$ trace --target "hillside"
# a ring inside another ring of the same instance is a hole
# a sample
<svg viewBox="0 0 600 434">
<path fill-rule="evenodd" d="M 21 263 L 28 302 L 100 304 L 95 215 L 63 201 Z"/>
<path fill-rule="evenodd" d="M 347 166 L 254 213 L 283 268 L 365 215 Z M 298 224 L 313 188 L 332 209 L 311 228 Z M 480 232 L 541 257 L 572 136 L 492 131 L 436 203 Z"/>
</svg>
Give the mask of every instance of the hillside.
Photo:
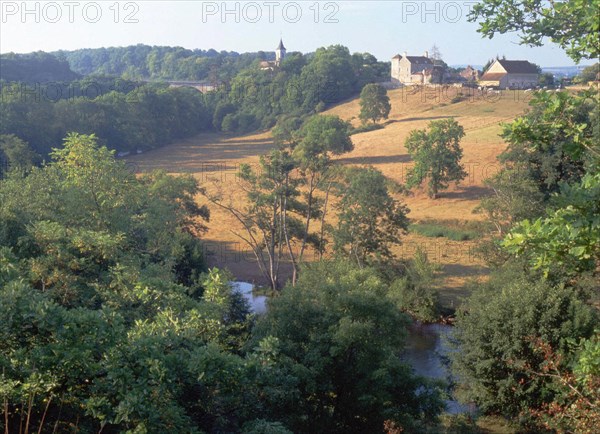
<svg viewBox="0 0 600 434">
<path fill-rule="evenodd" d="M 354 151 L 339 158 L 343 164 L 371 165 L 379 169 L 389 178 L 402 183 L 411 161 L 402 143 L 412 129 L 425 128 L 430 120 L 453 117 L 465 128 L 466 136 L 461 142 L 464 152 L 463 162 L 470 176 L 460 185 L 451 187 L 436 200 L 430 200 L 422 190 L 408 196 L 398 196 L 411 210 L 409 216 L 414 223 L 433 220 L 440 224 L 462 225 L 483 219 L 473 212 L 482 196 L 489 193 L 484 187 L 483 180 L 498 169 L 496 157 L 506 147 L 498 136 L 501 130 L 500 123 L 512 120 L 527 108 L 527 94 L 520 92 L 506 92 L 502 95 L 484 96 L 474 94 L 461 102 L 450 103 L 457 90 L 451 89 L 444 93 L 433 90 L 423 93 L 398 89 L 389 92 L 392 108 L 390 116 L 383 129 L 352 136 L 355 147 Z M 215 134 L 202 134 L 194 138 L 130 158 L 131 163 L 139 166 L 139 170 L 163 169 L 171 173 L 193 173 L 209 191 L 220 191 L 238 205 L 243 202 L 243 193 L 236 188 L 236 173 L 240 163 L 257 164 L 258 156 L 273 146 L 269 132 L 238 137 Z M 417 247 L 425 249 L 432 260 L 442 265 L 442 288 L 443 301 L 448 306 L 455 306 L 465 291 L 465 284 L 468 280 L 482 278 L 488 273 L 485 267 L 472 253 L 477 241 L 453 241 L 446 238 L 428 238 L 412 233 L 404 238 L 396 253 L 400 256 L 410 257 Z M 247 249 L 232 232 L 240 228 L 232 216 L 212 206 L 208 233 L 204 236 L 213 264 L 227 267 L 241 280 L 260 281 L 261 277 Z M 358 124 L 359 103 L 356 99 L 334 107 L 326 112 Z"/>
</svg>

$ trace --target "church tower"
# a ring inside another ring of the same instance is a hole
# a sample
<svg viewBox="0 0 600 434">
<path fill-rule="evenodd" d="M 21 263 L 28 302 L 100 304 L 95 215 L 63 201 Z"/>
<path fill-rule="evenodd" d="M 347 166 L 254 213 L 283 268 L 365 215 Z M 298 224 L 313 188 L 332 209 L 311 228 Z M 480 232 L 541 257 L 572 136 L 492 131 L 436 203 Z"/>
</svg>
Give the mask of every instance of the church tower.
<svg viewBox="0 0 600 434">
<path fill-rule="evenodd" d="M 276 60 L 275 61 L 277 66 L 280 66 L 282 60 L 285 58 L 286 50 L 285 46 L 283 44 L 282 39 L 280 39 L 280 42 L 275 52 L 276 56 Z"/>
</svg>

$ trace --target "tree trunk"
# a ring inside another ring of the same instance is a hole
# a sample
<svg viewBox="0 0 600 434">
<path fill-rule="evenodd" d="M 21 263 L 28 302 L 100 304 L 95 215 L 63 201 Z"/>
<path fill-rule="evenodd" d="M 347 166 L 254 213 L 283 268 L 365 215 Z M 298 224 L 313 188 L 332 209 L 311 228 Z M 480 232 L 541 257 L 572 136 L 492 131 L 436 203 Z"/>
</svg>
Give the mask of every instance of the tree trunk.
<svg viewBox="0 0 600 434">
<path fill-rule="evenodd" d="M 321 261 L 323 258 L 324 247 L 323 246 L 324 239 L 325 223 L 325 219 L 327 211 L 328 202 L 330 191 L 332 186 L 332 182 L 330 181 L 327 187 L 326 192 L 325 199 L 323 207 L 323 211 L 321 219 L 321 225 L 319 245 L 319 260 Z"/>
</svg>

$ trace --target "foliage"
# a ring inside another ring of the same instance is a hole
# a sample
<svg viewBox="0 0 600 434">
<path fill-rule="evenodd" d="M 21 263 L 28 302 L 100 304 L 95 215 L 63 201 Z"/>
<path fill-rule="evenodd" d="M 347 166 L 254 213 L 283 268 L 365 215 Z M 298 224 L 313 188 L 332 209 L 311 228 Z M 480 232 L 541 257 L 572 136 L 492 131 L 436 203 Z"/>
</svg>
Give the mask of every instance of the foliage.
<svg viewBox="0 0 600 434">
<path fill-rule="evenodd" d="M 279 274 L 283 256 L 288 256 L 293 268 L 292 284 L 296 282 L 297 276 L 306 249 L 309 245 L 322 250 L 326 200 L 318 198 L 316 192 L 331 183 L 331 156 L 348 152 L 354 148 L 348 134 L 348 124 L 335 116 L 316 115 L 308 118 L 303 124 L 299 118 L 287 118 L 279 122 L 275 130 L 275 138 L 280 147 L 260 158 L 258 171 L 245 164 L 241 168 L 241 187 L 247 196 L 249 204 L 246 209 L 236 208 L 219 193 L 210 196 L 209 200 L 229 212 L 242 224 L 244 232 L 235 234 L 251 248 L 261 271 L 273 290 L 280 290 Z M 321 218 L 321 239 L 311 228 L 312 221 Z M 300 186 L 306 186 L 305 192 L 300 193 Z M 295 249 L 296 244 L 300 246 L 299 251 Z"/>
<path fill-rule="evenodd" d="M 293 240 L 304 239 L 301 222 L 292 214 L 303 207 L 298 199 L 299 193 L 298 188 L 302 180 L 293 174 L 297 166 L 288 149 L 276 149 L 260 157 L 258 170 L 242 164 L 240 171 L 241 188 L 247 194 L 248 204 L 245 209 L 237 208 L 219 192 L 208 196 L 210 201 L 231 214 L 243 226 L 243 232 L 235 234 L 251 248 L 260 270 L 269 283 L 272 290 L 277 291 L 282 287 L 279 278 L 283 256 L 288 255 L 295 268 L 296 255 L 292 247 Z"/>
<path fill-rule="evenodd" d="M 582 339 L 575 347 L 576 357 L 573 367 L 565 368 L 560 354 L 556 354 L 549 345 L 542 341 L 535 341 L 536 348 L 544 357 L 544 363 L 539 371 L 531 369 L 533 375 L 550 378 L 560 391 L 560 398 L 538 410 L 532 411 L 533 415 L 548 429 L 561 433 L 573 432 L 591 434 L 597 430 L 597 423 L 600 418 L 600 335 L 597 330 L 594 336 L 589 339 Z"/>
<path fill-rule="evenodd" d="M 391 196 L 385 176 L 378 169 L 370 168 L 349 168 L 344 171 L 336 188 L 341 198 L 337 204 L 338 214 L 338 223 L 333 231 L 334 245 L 335 251 L 360 267 L 387 262 L 393 258 L 391 246 L 400 242 L 400 235 L 406 232 L 408 228 L 408 209 L 405 205 L 400 203 Z"/>
<path fill-rule="evenodd" d="M 123 152 L 133 152 L 163 145 L 175 140 L 187 137 L 209 129 L 211 117 L 202 94 L 191 88 L 166 88 L 165 86 L 147 85 L 130 88 L 124 88 L 122 92 L 112 91 L 105 94 L 86 96 L 79 96 L 54 100 L 33 95 L 22 95 L 16 83 L 16 89 L 9 86 L 2 87 L 2 103 L 0 107 L 0 134 L 13 134 L 28 143 L 34 151 L 46 158 L 52 149 L 60 146 L 62 139 L 70 132 L 77 132 L 81 134 L 95 134 L 101 143 Z"/>
<path fill-rule="evenodd" d="M 390 301 L 388 287 L 371 268 L 359 269 L 347 262 L 321 262 L 307 266 L 295 287 L 287 286 L 279 296 L 271 301 L 269 313 L 258 323 L 255 339 L 277 338 L 280 357 L 291 361 L 290 369 L 298 378 L 297 389 L 299 393 L 293 414 L 288 415 L 286 425 L 295 432 L 340 433 L 378 432 L 383 429 L 384 420 L 392 420 L 411 432 L 419 432 L 417 422 L 432 421 L 442 407 L 437 389 L 422 379 L 413 376 L 407 366 L 401 363 L 399 357 L 408 320 Z"/>
<path fill-rule="evenodd" d="M 190 50 L 179 47 L 153 46 L 139 44 L 134 46 L 85 49 L 81 49 L 70 51 L 58 51 L 57 55 L 67 60 L 74 71 L 84 75 L 98 74 L 118 76 L 124 76 L 130 78 L 144 78 L 210 82 L 229 79 L 242 69 L 250 67 L 256 59 L 264 59 L 267 53 L 249 53 L 241 54 L 234 52 L 207 50 Z"/>
<path fill-rule="evenodd" d="M 585 174 L 580 184 L 570 185 L 565 183 L 556 198 L 555 209 L 550 209 L 546 218 L 539 218 L 534 221 L 524 220 L 518 223 L 504 239 L 503 246 L 511 253 L 528 258 L 534 268 L 541 269 L 546 273 L 575 274 L 588 270 L 595 270 L 600 262 L 600 246 L 598 242 L 600 238 L 600 172 Z"/>
<path fill-rule="evenodd" d="M 408 173 L 407 186 L 412 187 L 419 185 L 428 178 L 428 193 L 430 197 L 435 199 L 440 189 L 447 188 L 449 182 L 454 181 L 458 182 L 466 177 L 467 175 L 460 163 L 462 156 L 462 150 L 459 144 L 460 139 L 465 135 L 463 127 L 452 119 L 429 122 L 429 130 L 415 130 L 411 132 L 405 143 L 405 147 L 416 164 Z"/>
<path fill-rule="evenodd" d="M 27 83 L 54 82 L 68 82 L 80 78 L 79 74 L 72 71 L 67 60 L 41 51 L 27 54 L 8 53 L 0 55 L 0 61 L 2 65 L 0 73 L 0 81 L 13 82 L 17 81 Z"/>
<path fill-rule="evenodd" d="M 432 237 L 436 238 L 443 237 L 456 241 L 465 241 L 475 239 L 480 237 L 482 233 L 472 230 L 466 230 L 456 229 L 439 224 L 431 223 L 420 223 L 416 224 L 411 224 L 409 228 L 410 231 L 428 237 Z"/>
<path fill-rule="evenodd" d="M 258 386 L 260 358 L 246 360 L 238 355 L 249 334 L 248 309 L 240 296 L 232 293 L 229 275 L 213 269 L 205 276 L 201 252 L 190 233 L 201 234 L 206 211 L 194 202 L 199 188 L 191 176 L 175 178 L 159 173 L 137 177 L 105 147 L 98 146 L 95 137 L 70 134 L 63 147 L 52 153 L 53 161 L 26 174 L 14 172 L 0 184 L 0 398 L 3 402 L 1 426 L 8 432 L 18 430 L 24 432 L 99 432 L 162 432 L 239 431 L 242 425 L 254 419 L 246 408 L 259 405 Z M 237 420 L 226 413 L 232 408 L 239 412 Z"/>
<path fill-rule="evenodd" d="M 544 2 L 537 0 L 512 0 L 508 1 L 492 0 L 484 0 L 474 6 L 469 17 L 470 21 L 476 21 L 480 20 L 479 31 L 484 37 L 492 38 L 496 33 L 503 34 L 509 32 L 519 32 L 522 45 L 541 46 L 546 36 L 565 50 L 570 57 L 577 62 L 583 58 L 588 59 L 598 58 L 600 54 L 600 41 L 599 37 L 600 25 L 597 19 L 597 11 L 600 6 L 599 0 L 576 0 L 556 2 Z"/>
<path fill-rule="evenodd" d="M 13 134 L 30 144 L 33 150 L 45 157 L 67 133 L 96 134 L 101 143 L 125 153 L 149 149 L 211 130 L 242 134 L 259 129 L 271 129 L 280 117 L 302 117 L 322 111 L 326 106 L 357 94 L 365 84 L 384 80 L 387 76 L 387 66 L 367 53 L 350 54 L 347 48 L 340 46 L 321 48 L 312 56 L 304 56 L 299 53 L 289 53 L 280 68 L 273 71 L 262 71 L 257 62 L 270 56 L 265 53 L 243 54 L 161 47 L 139 45 L 130 47 L 75 50 L 56 54 L 69 60 L 75 69 L 89 75 L 80 80 L 40 85 L 35 94 L 23 92 L 24 82 L 3 83 L 0 90 L 3 103 L 0 107 L 0 134 Z M 148 78 L 168 80 L 206 80 L 216 89 L 203 94 L 190 87 L 171 88 L 165 83 L 136 81 Z M 27 81 L 26 70 L 23 77 L 13 79 Z M 117 74 L 120 78 L 110 78 L 105 74 Z"/>
<path fill-rule="evenodd" d="M 550 88 L 554 87 L 555 83 L 554 76 L 552 73 L 544 73 L 539 76 L 538 85 L 544 87 L 550 87 Z"/>
<path fill-rule="evenodd" d="M 8 169 L 23 171 L 27 171 L 40 161 L 40 156 L 31 149 L 28 144 L 14 135 L 0 135 L 0 177 L 2 177 L 4 166 Z"/>
<path fill-rule="evenodd" d="M 385 128 L 384 127 L 384 126 L 380 124 L 361 124 L 361 125 L 355 128 L 353 128 L 349 131 L 349 135 L 351 135 L 363 133 L 377 130 Z"/>
<path fill-rule="evenodd" d="M 418 249 L 411 261 L 407 265 L 406 271 L 404 277 L 397 279 L 392 283 L 390 290 L 390 296 L 395 302 L 397 307 L 419 321 L 426 322 L 433 322 L 439 319 L 440 311 L 439 295 L 435 285 L 435 276 L 440 267 L 430 262 L 424 250 Z"/>
<path fill-rule="evenodd" d="M 387 119 L 391 109 L 390 101 L 385 88 L 378 84 L 367 84 L 362 90 L 360 96 L 360 106 L 361 108 L 359 116 L 364 125 L 370 119 L 374 125 L 379 119 Z"/>
<path fill-rule="evenodd" d="M 586 83 L 598 80 L 600 72 L 600 62 L 596 62 L 595 64 L 588 66 L 582 70 L 580 74 L 575 78 L 579 82 Z"/>
<path fill-rule="evenodd" d="M 544 358 L 536 349 L 535 340 L 542 339 L 555 353 L 563 355 L 565 364 L 572 358 L 568 341 L 590 336 L 597 319 L 592 308 L 586 305 L 580 289 L 552 283 L 535 275 L 527 276 L 517 269 L 506 265 L 498 270 L 489 283 L 483 285 L 469 299 L 458 313 L 455 337 L 457 350 L 453 355 L 453 368 L 466 390 L 466 399 L 473 400 L 485 413 L 496 412 L 509 417 L 516 417 L 530 409 L 538 409 L 557 398 L 561 393 L 548 378 L 531 374 L 530 369 L 540 371 L 545 363 Z"/>
<path fill-rule="evenodd" d="M 516 165 L 517 169 L 525 170 L 528 175 L 538 186 L 545 199 L 552 193 L 558 191 L 561 182 L 578 182 L 586 169 L 589 153 L 598 153 L 597 137 L 599 133 L 596 120 L 598 115 L 598 93 L 589 91 L 574 95 L 564 92 L 555 93 L 537 92 L 530 103 L 531 111 L 505 126 L 501 136 L 509 143 L 508 149 L 500 156 L 501 162 L 507 166 Z"/>
<path fill-rule="evenodd" d="M 517 222 L 527 218 L 536 217 L 542 213 L 543 208 L 544 196 L 536 182 L 529 176 L 529 172 L 522 163 L 509 168 L 504 168 L 494 175 L 483 182 L 493 191 L 492 195 L 483 198 L 475 211 L 486 215 L 488 221 L 495 226 L 500 237 Z"/>
<path fill-rule="evenodd" d="M 597 95 L 588 92 L 577 95 L 571 95 L 565 92 L 555 93 L 540 92 L 535 95 L 530 104 L 532 108 L 529 112 L 504 127 L 502 136 L 510 145 L 499 157 L 503 169 L 484 182 L 493 190 L 493 195 L 483 199 L 477 211 L 485 213 L 490 221 L 496 226 L 499 235 L 503 236 L 508 229 L 521 220 L 538 218 L 542 215 L 552 196 L 558 192 L 564 183 L 576 184 L 591 167 L 594 157 L 598 152 L 597 139 L 599 132 L 596 121 L 598 114 Z"/>
</svg>

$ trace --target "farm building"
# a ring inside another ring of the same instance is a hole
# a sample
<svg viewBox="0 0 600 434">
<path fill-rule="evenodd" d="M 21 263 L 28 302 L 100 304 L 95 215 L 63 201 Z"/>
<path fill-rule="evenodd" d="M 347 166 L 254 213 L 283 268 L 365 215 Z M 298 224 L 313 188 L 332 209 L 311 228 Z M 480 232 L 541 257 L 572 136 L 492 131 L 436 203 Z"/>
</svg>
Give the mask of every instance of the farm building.
<svg viewBox="0 0 600 434">
<path fill-rule="evenodd" d="M 479 80 L 480 86 L 492 87 L 502 89 L 525 89 L 537 86 L 539 78 L 539 71 L 536 65 L 524 60 L 514 60 L 496 59 L 484 73 Z"/>
<path fill-rule="evenodd" d="M 441 83 L 443 76 L 443 69 L 435 65 L 432 59 L 428 55 L 427 50 L 423 56 L 408 56 L 406 52 L 402 55 L 398 54 L 392 58 L 391 67 L 391 80 L 393 83 L 407 85 L 414 85 L 436 83 Z"/>
<path fill-rule="evenodd" d="M 469 66 L 460 72 L 460 77 L 467 81 L 477 81 L 479 78 L 479 70 L 476 69 L 469 65 Z"/>
</svg>

